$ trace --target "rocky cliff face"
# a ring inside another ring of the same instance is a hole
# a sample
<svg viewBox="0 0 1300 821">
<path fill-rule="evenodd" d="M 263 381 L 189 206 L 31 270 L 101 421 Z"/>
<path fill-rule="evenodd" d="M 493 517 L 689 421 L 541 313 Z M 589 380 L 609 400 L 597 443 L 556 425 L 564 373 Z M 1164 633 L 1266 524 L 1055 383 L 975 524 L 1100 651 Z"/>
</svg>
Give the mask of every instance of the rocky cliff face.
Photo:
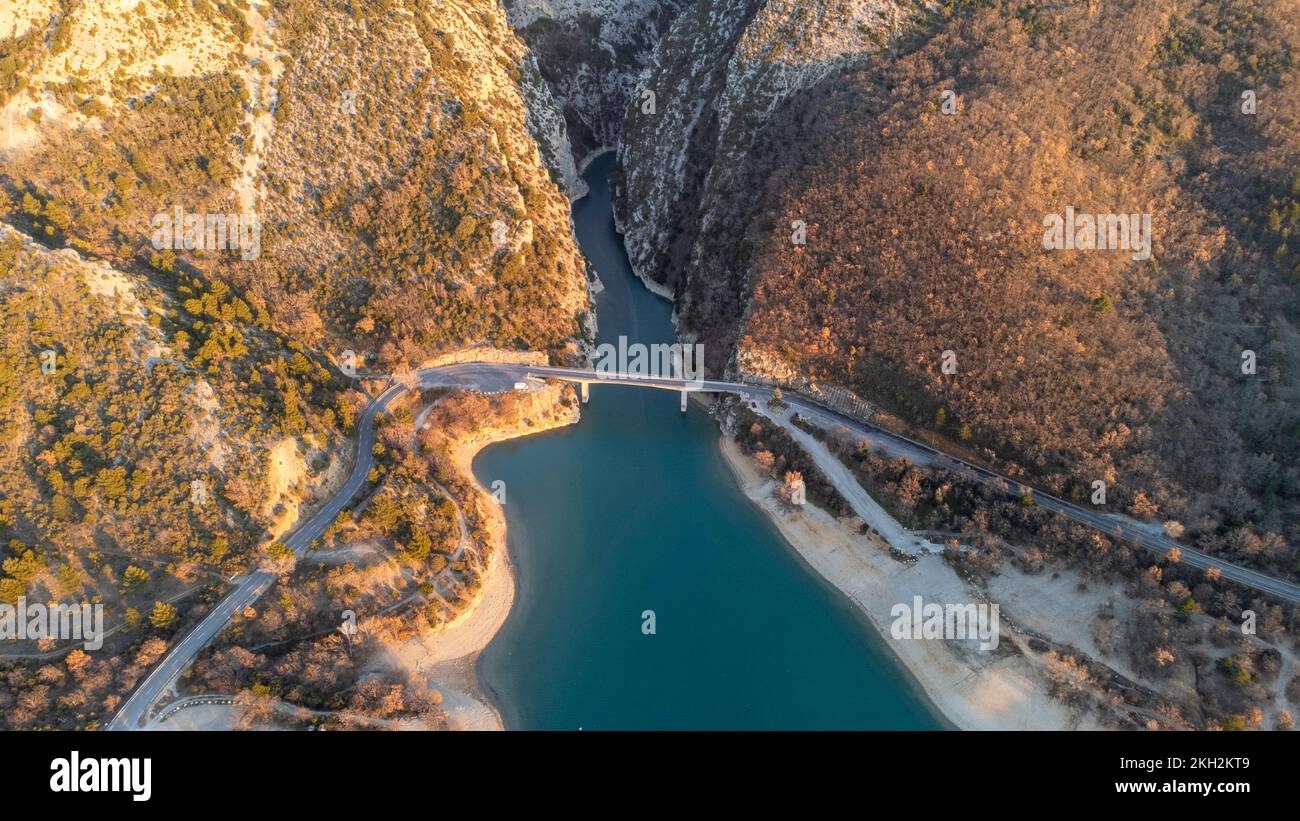
<svg viewBox="0 0 1300 821">
<path fill-rule="evenodd" d="M 703 339 L 710 370 L 837 382 L 903 418 L 1079 499 L 1099 476 L 1116 488 L 1111 499 L 1135 515 L 1194 519 L 1205 540 L 1229 542 L 1227 551 L 1291 573 L 1286 549 L 1237 546 L 1244 521 L 1270 545 L 1300 538 L 1300 485 L 1293 405 L 1300 383 L 1284 364 L 1294 359 L 1300 184 L 1295 181 L 1294 65 L 1275 56 L 1294 53 L 1299 36 L 1287 3 L 1260 1 L 1244 18 L 1211 1 L 1048 5 L 1020 0 L 915 7 L 871 0 L 819 3 L 702 0 L 680 15 L 651 60 L 644 86 L 658 93 L 656 111 L 628 108 L 619 214 L 637 273 L 674 295 L 681 334 Z M 1067 209 L 1151 222 L 1155 232 L 1134 228 L 1133 247 L 1079 249 L 1046 244 L 1041 226 Z M 1273 371 L 1242 372 L 1257 357 Z"/>
<path fill-rule="evenodd" d="M 726 87 L 729 57 L 760 4 L 754 0 L 702 0 L 680 17 L 658 46 L 645 73 L 644 88 L 655 96 L 645 104 L 629 107 L 619 157 L 625 177 L 615 189 L 620 228 L 624 231 L 630 259 L 640 278 L 670 295 L 680 278 L 669 270 L 686 257 L 698 224 L 703 183 L 717 155 L 721 97 Z"/>
<path fill-rule="evenodd" d="M 150 261 L 151 219 L 163 212 L 256 214 L 262 234 L 257 258 L 179 251 L 167 267 L 192 267 L 264 303 L 278 329 L 333 352 L 349 348 L 398 364 L 475 343 L 560 352 L 584 334 L 582 318 L 589 306 L 584 264 L 571 236 L 567 199 L 582 192 L 561 112 L 532 53 L 511 28 L 499 0 L 376 0 L 358 3 L 294 1 L 274 4 L 147 4 L 121 0 L 94 0 L 65 8 L 54 0 L 24 0 L 12 33 L 0 31 L 5 76 L 0 81 L 3 165 L 0 172 L 11 220 L 56 245 L 69 244 L 124 264 Z M 104 31 L 119 36 L 125 48 L 104 50 Z"/>
<path fill-rule="evenodd" d="M 210 600 L 199 593 L 277 554 L 267 547 L 291 527 L 298 510 L 337 491 L 364 397 L 337 364 L 387 370 L 464 352 L 536 360 L 574 358 L 591 330 L 586 265 L 572 237 L 568 198 L 582 192 L 562 113 L 531 50 L 512 30 L 500 0 L 162 0 L 0 0 L 0 428 L 0 600 L 103 600 L 114 635 L 107 657 L 69 678 L 35 677 L 41 658 L 0 663 L 0 676 L 18 684 L 0 695 L 0 723 L 9 728 L 86 728 L 105 721 L 129 690 Z M 284 600 L 259 612 L 278 625 L 286 624 Z M 182 221 L 161 233 L 158 219 Z"/>
<path fill-rule="evenodd" d="M 574 154 L 581 159 L 598 149 L 616 147 L 621 141 L 626 108 L 639 92 L 639 76 L 650 54 L 681 10 L 694 0 L 507 0 L 510 22 L 535 54 L 541 71 L 562 109 Z"/>
<path fill-rule="evenodd" d="M 743 270 L 721 268 L 706 246 L 722 223 L 745 221 L 754 201 L 750 187 L 762 182 L 762 173 L 750 163 L 751 150 L 762 140 L 788 100 L 830 76 L 867 61 L 906 31 L 912 19 L 901 4 L 880 0 L 833 0 L 815 5 L 788 0 L 762 3 L 754 0 L 703 0 L 682 14 L 656 49 L 643 84 L 657 94 L 657 109 L 650 114 L 634 105 L 629 108 L 620 160 L 626 176 L 619 189 L 619 217 L 634 270 L 655 289 L 677 296 L 684 332 L 694 332 L 706 325 L 734 327 L 741 314 L 741 295 L 746 287 Z M 709 354 L 710 367 L 725 366 L 733 337 L 724 333 Z M 697 288 L 683 288 L 689 280 L 699 280 Z"/>
</svg>

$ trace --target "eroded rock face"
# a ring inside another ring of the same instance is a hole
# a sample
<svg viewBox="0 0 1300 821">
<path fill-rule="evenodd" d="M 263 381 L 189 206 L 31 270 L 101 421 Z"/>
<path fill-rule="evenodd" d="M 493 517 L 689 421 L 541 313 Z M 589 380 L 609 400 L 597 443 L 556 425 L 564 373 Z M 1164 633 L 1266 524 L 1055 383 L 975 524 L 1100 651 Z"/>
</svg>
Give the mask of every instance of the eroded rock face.
<svg viewBox="0 0 1300 821">
<path fill-rule="evenodd" d="M 1244 519 L 1271 533 L 1296 532 L 1284 511 L 1300 474 L 1280 456 L 1293 450 L 1288 397 L 1300 396 L 1300 382 L 1273 371 L 1267 391 L 1242 377 L 1240 358 L 1295 348 L 1292 296 L 1299 266 L 1293 240 L 1297 199 L 1293 67 L 1267 68 L 1240 56 L 1289 52 L 1298 37 L 1282 3 L 1263 3 L 1253 21 L 1229 21 L 1218 3 L 1168 3 L 1039 7 L 1014 2 L 913 18 L 898 4 L 858 0 L 813 4 L 703 0 L 681 14 L 651 59 L 644 85 L 658 94 L 653 114 L 630 105 L 620 156 L 626 177 L 617 189 L 630 259 L 641 277 L 673 292 L 682 333 L 705 342 L 711 371 L 811 378 L 846 385 L 913 424 L 980 446 L 1057 490 L 1084 487 L 1097 476 L 1122 476 L 1130 513 L 1200 518 L 1204 534 Z M 1042 240 L 1043 219 L 1068 208 L 1152 223 L 1144 248 L 1062 253 Z M 962 379 L 946 379 L 941 353 L 960 357 Z M 1252 107 L 1262 87 L 1274 101 L 1267 110 Z M 1062 77 L 1084 92 L 1061 94 Z M 1214 441 L 1213 458 L 1192 443 Z"/>
<path fill-rule="evenodd" d="M 626 176 L 617 191 L 619 217 L 634 270 L 644 279 L 674 289 L 680 277 L 676 273 L 686 255 L 699 218 L 703 182 L 716 159 L 721 97 L 726 86 L 728 58 L 760 3 L 755 0 L 702 0 L 681 16 L 658 46 L 645 73 L 644 89 L 654 94 L 652 108 L 640 100 L 629 108 L 619 160 Z"/>
<path fill-rule="evenodd" d="M 536 55 L 540 70 L 562 109 L 574 155 L 581 161 L 595 151 L 615 148 L 621 141 L 626 107 L 639 93 L 641 71 L 659 41 L 682 10 L 692 4 L 693 0 L 506 0 L 510 22 Z"/>
<path fill-rule="evenodd" d="M 54 244 L 65 241 L 122 263 L 148 261 L 151 216 L 171 212 L 256 214 L 262 232 L 255 259 L 178 252 L 179 263 L 223 281 L 266 309 L 277 328 L 321 349 L 364 351 L 370 360 L 415 362 L 468 344 L 555 351 L 582 337 L 589 296 L 584 264 L 571 235 L 567 200 L 583 193 L 561 112 L 532 53 L 511 27 L 499 0 L 392 0 L 352 6 L 305 2 L 176 10 L 102 1 L 79 5 L 63 25 L 51 4 L 28 0 L 27 37 L 15 47 L 18 84 L 0 94 L 0 149 L 6 156 L 0 172 L 10 190 L 35 192 Z M 93 31 L 129 31 L 134 48 L 100 56 Z M 8 209 L 21 220 L 19 200 Z"/>
<path fill-rule="evenodd" d="M 705 193 L 733 175 L 766 123 L 791 96 L 878 53 L 907 19 L 895 4 L 876 0 L 834 0 L 828 3 L 807 4 L 788 1 L 764 3 L 747 0 L 705 0 L 685 12 L 655 50 L 643 85 L 658 94 L 656 113 L 647 115 L 635 106 L 630 107 L 620 157 L 626 172 L 623 219 L 633 263 L 642 277 L 674 287 L 688 261 L 693 237 L 713 219 L 708 208 L 692 208 L 692 202 L 709 200 Z"/>
<path fill-rule="evenodd" d="M 677 295 L 684 332 L 708 326 L 731 328 L 710 351 L 711 368 L 726 367 L 747 284 L 743 270 L 723 265 L 701 246 L 725 224 L 747 221 L 757 180 L 749 167 L 750 151 L 791 98 L 833 75 L 872 59 L 908 26 L 910 19 L 899 4 L 877 0 L 842 0 L 813 4 L 786 1 L 763 3 L 752 0 L 703 0 L 682 14 L 654 52 L 643 83 L 658 95 L 653 115 L 630 105 L 620 157 L 626 178 L 618 189 L 619 217 L 634 268 L 642 279 Z"/>
</svg>

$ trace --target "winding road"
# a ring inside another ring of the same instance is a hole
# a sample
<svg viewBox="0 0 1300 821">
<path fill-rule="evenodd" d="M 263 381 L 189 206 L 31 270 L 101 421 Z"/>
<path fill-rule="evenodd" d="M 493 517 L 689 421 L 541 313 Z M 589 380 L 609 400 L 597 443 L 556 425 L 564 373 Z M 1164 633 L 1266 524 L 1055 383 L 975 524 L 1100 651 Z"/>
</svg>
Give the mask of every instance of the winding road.
<svg viewBox="0 0 1300 821">
<path fill-rule="evenodd" d="M 1225 579 L 1300 604 L 1300 585 L 1217 559 L 1171 539 L 1147 525 L 1116 515 L 1091 510 L 1041 492 L 1010 478 L 943 453 L 914 440 L 831 410 L 801 396 L 785 393 L 783 401 L 807 421 L 826 429 L 842 428 L 919 464 L 956 469 L 982 482 L 1001 485 L 1017 496 L 1029 490 L 1037 504 L 1096 530 L 1164 556 L 1175 547 L 1181 551 L 1183 564 L 1203 569 L 1217 568 Z M 466 363 L 416 371 L 414 382 L 421 390 L 439 387 L 470 389 L 485 393 L 503 393 L 532 377 L 573 382 L 739 395 L 756 403 L 772 399 L 773 387 L 718 381 L 600 374 L 596 370 L 492 363 Z M 112 730 L 137 730 L 152 708 L 196 658 L 200 651 L 227 626 L 234 615 L 256 602 L 276 582 L 276 574 L 258 569 L 239 578 L 235 589 L 165 656 L 127 699 L 105 729 Z M 284 541 L 300 559 L 365 485 L 374 461 L 375 418 L 408 389 L 396 383 L 375 398 L 359 420 L 356 463 L 345 485 Z"/>
</svg>

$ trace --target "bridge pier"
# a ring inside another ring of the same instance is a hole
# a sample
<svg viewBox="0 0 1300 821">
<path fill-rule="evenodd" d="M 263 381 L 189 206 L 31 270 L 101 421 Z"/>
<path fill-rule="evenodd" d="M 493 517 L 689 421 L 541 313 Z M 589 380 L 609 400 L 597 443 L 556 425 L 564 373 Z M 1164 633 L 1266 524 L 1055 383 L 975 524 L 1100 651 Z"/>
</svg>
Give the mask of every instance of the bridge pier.
<svg viewBox="0 0 1300 821">
<path fill-rule="evenodd" d="M 581 382 L 581 401 L 585 404 L 589 402 L 589 382 Z"/>
<path fill-rule="evenodd" d="M 681 396 L 680 405 L 680 409 L 684 414 L 687 410 L 688 402 L 688 391 L 684 389 L 680 391 Z"/>
</svg>

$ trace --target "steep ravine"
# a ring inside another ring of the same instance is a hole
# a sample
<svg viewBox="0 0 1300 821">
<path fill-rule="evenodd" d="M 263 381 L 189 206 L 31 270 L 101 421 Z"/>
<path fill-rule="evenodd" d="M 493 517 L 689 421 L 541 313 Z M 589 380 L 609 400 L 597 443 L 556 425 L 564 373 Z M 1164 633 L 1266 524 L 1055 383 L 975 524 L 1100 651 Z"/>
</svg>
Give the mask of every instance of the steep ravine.
<svg viewBox="0 0 1300 821">
<path fill-rule="evenodd" d="M 629 105 L 619 157 L 623 177 L 616 180 L 616 211 L 635 273 L 654 289 L 675 296 L 683 334 L 704 339 L 710 369 L 718 373 L 735 367 L 733 352 L 749 286 L 741 248 L 713 248 L 714 237 L 735 235 L 734 227 L 752 224 L 767 171 L 758 157 L 771 157 L 782 143 L 783 105 L 834 74 L 867 62 L 908 30 L 909 14 L 890 0 L 833 0 L 813 5 L 787 0 L 701 0 L 678 18 L 652 55 L 642 83 L 657 94 L 654 112 Z M 763 142 L 771 143 L 765 151 L 754 151 Z"/>
<path fill-rule="evenodd" d="M 598 150 L 617 146 L 621 141 L 626 107 L 637 96 L 641 71 L 650 54 L 683 7 L 689 6 L 693 0 L 505 0 L 509 21 L 528 46 L 557 103 L 573 153 L 581 162 Z"/>
</svg>

